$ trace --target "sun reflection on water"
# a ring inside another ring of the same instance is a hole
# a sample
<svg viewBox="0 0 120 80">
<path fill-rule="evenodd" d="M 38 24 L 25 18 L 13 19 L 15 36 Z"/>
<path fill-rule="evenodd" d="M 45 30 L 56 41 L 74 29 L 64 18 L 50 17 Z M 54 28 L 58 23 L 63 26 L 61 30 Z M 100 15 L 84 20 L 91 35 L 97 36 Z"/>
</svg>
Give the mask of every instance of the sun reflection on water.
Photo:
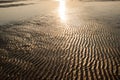
<svg viewBox="0 0 120 80">
<path fill-rule="evenodd" d="M 59 9 L 59 14 L 60 18 L 62 21 L 66 21 L 66 5 L 65 0 L 59 0 L 59 7 L 58 11 Z"/>
</svg>

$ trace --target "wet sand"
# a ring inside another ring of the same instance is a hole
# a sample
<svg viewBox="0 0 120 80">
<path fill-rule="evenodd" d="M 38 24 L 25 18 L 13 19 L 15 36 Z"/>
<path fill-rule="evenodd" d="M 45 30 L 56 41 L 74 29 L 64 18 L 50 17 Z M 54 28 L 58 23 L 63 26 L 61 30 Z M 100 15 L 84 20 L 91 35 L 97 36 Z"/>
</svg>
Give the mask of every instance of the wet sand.
<svg viewBox="0 0 120 80">
<path fill-rule="evenodd" d="M 61 3 L 61 4 L 57 1 L 39 1 L 41 2 L 31 5 L 21 6 L 5 8 L 0 8 L 0 12 L 2 10 L 4 14 L 0 14 L 1 19 L 0 32 L 0 80 L 119 80 L 120 78 L 120 21 L 120 2 L 118 1 L 114 2 L 110 1 L 106 2 L 71 2 Z M 12 14 L 19 17 L 12 18 L 6 14 L 19 9 L 24 12 L 20 16 L 19 11 Z M 1 16 L 6 16 L 6 19 L 5 19 Z M 25 14 L 29 11 L 28 15 Z M 46 4 L 48 5 L 43 5 L 43 3 Z M 29 13 L 34 12 L 35 13 Z"/>
</svg>

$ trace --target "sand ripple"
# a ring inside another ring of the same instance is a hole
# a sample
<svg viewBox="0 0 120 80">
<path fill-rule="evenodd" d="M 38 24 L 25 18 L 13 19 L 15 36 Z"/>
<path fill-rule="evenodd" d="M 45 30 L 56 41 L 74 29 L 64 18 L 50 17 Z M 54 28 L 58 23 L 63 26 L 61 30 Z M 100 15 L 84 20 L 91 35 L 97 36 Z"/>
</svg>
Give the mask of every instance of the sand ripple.
<svg viewBox="0 0 120 80">
<path fill-rule="evenodd" d="M 120 78 L 120 30 L 118 27 L 117 29 L 113 26 L 108 25 L 96 22 L 95 20 L 80 20 L 80 24 L 78 23 L 71 22 L 61 23 L 58 18 L 59 17 L 46 16 L 45 21 L 42 22 L 43 17 L 39 17 L 26 21 L 21 22 L 23 23 L 15 23 L 7 25 L 0 26 L 0 79 L 3 80 L 119 80 Z"/>
</svg>

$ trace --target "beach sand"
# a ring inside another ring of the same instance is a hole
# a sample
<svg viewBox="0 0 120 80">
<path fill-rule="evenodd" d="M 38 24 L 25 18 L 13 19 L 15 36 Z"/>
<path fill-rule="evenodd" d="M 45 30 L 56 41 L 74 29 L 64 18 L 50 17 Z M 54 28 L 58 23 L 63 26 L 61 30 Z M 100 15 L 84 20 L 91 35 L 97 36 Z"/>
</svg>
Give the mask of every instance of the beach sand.
<svg viewBox="0 0 120 80">
<path fill-rule="evenodd" d="M 34 2 L 34 4 L 28 5 L 14 6 L 4 7 L 0 7 L 0 23 L 1 21 L 0 30 L 0 80 L 119 80 L 120 78 L 120 2 L 118 1 L 114 2 L 110 1 L 106 2 L 69 2 L 49 1 L 41 1 L 37 2 Z M 21 2 L 9 3 L 12 4 L 17 4 Z M 1 5 L 6 5 L 5 3 Z"/>
</svg>

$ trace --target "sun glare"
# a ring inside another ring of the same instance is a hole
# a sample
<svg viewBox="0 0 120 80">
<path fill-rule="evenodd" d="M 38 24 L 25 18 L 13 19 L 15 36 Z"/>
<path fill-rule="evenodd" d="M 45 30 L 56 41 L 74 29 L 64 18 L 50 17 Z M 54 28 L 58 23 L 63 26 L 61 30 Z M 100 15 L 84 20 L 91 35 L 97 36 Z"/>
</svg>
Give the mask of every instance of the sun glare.
<svg viewBox="0 0 120 80">
<path fill-rule="evenodd" d="M 65 0 L 60 0 L 59 3 L 59 15 L 62 21 L 65 21 L 66 19 L 66 14 L 65 16 L 66 9 Z"/>
</svg>

